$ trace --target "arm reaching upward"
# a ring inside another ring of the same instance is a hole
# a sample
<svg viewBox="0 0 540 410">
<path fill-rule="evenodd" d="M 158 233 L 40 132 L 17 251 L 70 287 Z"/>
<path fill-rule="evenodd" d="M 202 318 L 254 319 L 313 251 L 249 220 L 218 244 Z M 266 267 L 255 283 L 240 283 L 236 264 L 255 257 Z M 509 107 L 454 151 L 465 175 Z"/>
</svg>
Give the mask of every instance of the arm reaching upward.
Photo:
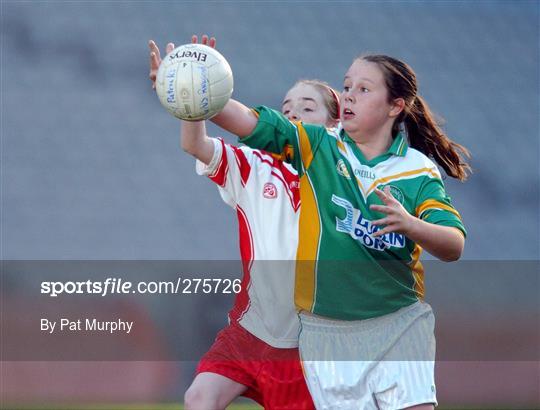
<svg viewBox="0 0 540 410">
<path fill-rule="evenodd" d="M 194 121 L 196 122 L 181 121 L 181 148 L 186 152 L 208 165 L 210 162 L 214 154 L 214 144 L 207 135 L 204 121 Z"/>
<path fill-rule="evenodd" d="M 249 108 L 236 100 L 230 99 L 225 106 L 222 111 L 210 119 L 213 122 L 221 128 L 241 138 L 247 137 L 252 134 L 257 124 L 258 119 L 255 113 Z"/>
<path fill-rule="evenodd" d="M 243 138 L 251 134 L 257 125 L 257 117 L 253 111 L 249 108 L 236 100 L 230 99 L 222 111 L 211 119 L 215 124 L 238 137 Z M 150 53 L 150 68 L 149 77 L 151 81 L 153 90 L 155 88 L 155 83 L 158 69 L 161 62 L 160 50 L 155 41 L 150 40 L 148 45 Z M 202 44 L 215 48 L 216 42 L 215 38 L 209 38 L 205 34 L 202 38 Z M 168 43 L 166 47 L 166 52 L 170 53 L 175 47 L 174 43 Z M 197 126 L 186 125 L 186 130 L 195 131 Z M 192 43 L 198 43 L 198 38 L 194 35 L 192 38 Z"/>
<path fill-rule="evenodd" d="M 253 132 L 257 124 L 258 119 L 256 115 L 252 110 L 231 98 L 222 111 L 211 119 L 215 124 L 241 138 L 246 137 Z M 181 121 L 181 148 L 205 164 L 209 165 L 214 153 L 214 145 L 206 133 L 205 121 L 194 121 L 196 122 Z"/>
</svg>

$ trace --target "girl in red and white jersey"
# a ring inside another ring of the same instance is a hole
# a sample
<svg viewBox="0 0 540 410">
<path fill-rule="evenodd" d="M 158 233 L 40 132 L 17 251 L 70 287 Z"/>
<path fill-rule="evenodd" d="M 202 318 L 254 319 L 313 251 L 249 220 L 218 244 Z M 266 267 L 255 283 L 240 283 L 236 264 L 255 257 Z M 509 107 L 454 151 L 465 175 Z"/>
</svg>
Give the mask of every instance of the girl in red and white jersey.
<svg viewBox="0 0 540 410">
<path fill-rule="evenodd" d="M 294 304 L 294 277 L 296 253 L 298 242 L 298 222 L 300 202 L 298 175 L 295 169 L 276 155 L 246 147 L 237 147 L 207 136 L 204 122 L 182 122 L 182 149 L 197 158 L 197 173 L 207 176 L 217 184 L 222 199 L 236 211 L 239 223 L 240 251 L 244 269 L 241 290 L 229 315 L 229 325 L 221 330 L 211 348 L 200 361 L 195 379 L 185 395 L 185 409 L 223 409 L 239 395 L 250 397 L 268 409 L 313 409 L 314 406 L 305 383 L 298 353 L 299 320 Z M 282 112 L 292 121 L 301 121 L 336 127 L 339 115 L 338 96 L 334 90 L 325 83 L 315 80 L 303 80 L 296 83 L 287 93 L 282 104 Z M 150 77 L 153 82 L 160 62 L 159 50 L 155 43 L 150 41 Z M 204 36 L 202 43 L 215 47 L 215 41 Z M 170 52 L 175 46 L 169 42 L 165 51 Z"/>
</svg>

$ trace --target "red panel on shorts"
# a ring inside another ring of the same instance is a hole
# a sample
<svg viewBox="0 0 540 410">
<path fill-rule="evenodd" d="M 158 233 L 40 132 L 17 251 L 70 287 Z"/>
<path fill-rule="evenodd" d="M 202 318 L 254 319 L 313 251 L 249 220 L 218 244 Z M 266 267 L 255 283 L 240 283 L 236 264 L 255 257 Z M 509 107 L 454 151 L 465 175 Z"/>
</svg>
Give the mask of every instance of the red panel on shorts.
<svg viewBox="0 0 540 410">
<path fill-rule="evenodd" d="M 248 389 L 243 395 L 250 398 L 263 405 L 265 409 L 284 410 L 292 410 L 315 409 L 304 379 L 297 348 L 289 349 L 281 349 L 275 348 L 265 343 L 234 322 L 219 332 L 214 343 L 208 352 L 202 357 L 197 369 L 197 373 L 210 372 L 222 375 L 248 387 Z"/>
</svg>

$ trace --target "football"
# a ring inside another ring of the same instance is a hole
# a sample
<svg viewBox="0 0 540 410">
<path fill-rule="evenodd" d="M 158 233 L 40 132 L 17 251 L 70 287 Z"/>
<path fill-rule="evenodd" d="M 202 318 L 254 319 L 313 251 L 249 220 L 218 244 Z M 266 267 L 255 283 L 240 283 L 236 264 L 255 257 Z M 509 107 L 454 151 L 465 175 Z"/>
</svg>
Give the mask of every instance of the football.
<svg viewBox="0 0 540 410">
<path fill-rule="evenodd" d="M 221 111 L 233 93 L 233 75 L 230 66 L 225 58 L 213 48 L 202 44 L 185 44 L 174 49 L 163 59 L 158 70 L 156 82 L 156 89 L 160 102 L 172 115 L 183 120 L 194 121 L 209 119 Z"/>
</svg>

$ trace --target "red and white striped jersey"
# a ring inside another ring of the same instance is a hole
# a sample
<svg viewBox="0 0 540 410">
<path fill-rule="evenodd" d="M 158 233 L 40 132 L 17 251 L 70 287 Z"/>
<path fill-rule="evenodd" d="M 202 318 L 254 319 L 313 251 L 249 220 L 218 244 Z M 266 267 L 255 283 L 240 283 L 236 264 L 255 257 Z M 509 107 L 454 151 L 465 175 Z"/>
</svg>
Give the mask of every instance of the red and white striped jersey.
<svg viewBox="0 0 540 410">
<path fill-rule="evenodd" d="M 300 201 L 298 174 L 291 165 L 276 159 L 269 153 L 245 147 L 236 147 L 225 143 L 220 139 L 212 139 L 215 148 L 213 158 L 208 166 L 197 160 L 197 174 L 206 175 L 217 184 L 222 198 L 226 203 L 236 210 L 239 224 L 240 253 L 244 268 L 241 291 L 237 294 L 234 306 L 229 313 L 229 320 L 238 323 L 255 336 L 274 347 L 281 348 L 289 348 L 298 346 L 299 321 L 294 304 L 295 261 L 298 242 L 298 228 Z"/>
</svg>

